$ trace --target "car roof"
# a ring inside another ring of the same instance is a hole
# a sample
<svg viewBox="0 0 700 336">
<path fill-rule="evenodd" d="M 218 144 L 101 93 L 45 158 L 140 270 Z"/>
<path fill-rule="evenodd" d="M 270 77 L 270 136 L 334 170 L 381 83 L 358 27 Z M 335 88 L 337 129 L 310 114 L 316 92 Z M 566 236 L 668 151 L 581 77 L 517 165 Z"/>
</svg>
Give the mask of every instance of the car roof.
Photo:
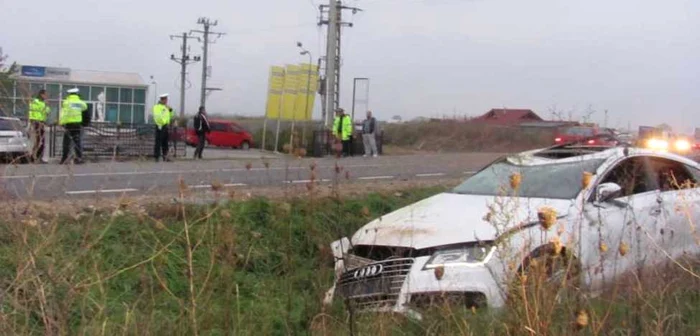
<svg viewBox="0 0 700 336">
<path fill-rule="evenodd" d="M 671 153 L 657 151 L 649 149 L 632 147 L 588 146 L 555 146 L 551 147 L 533 150 L 524 152 L 508 157 L 510 162 L 515 162 L 520 165 L 540 165 L 562 163 L 573 163 L 588 160 L 606 160 L 634 156 L 646 155 L 664 158 L 676 161 L 700 169 L 700 165 L 695 161 L 683 156 Z"/>
<path fill-rule="evenodd" d="M 5 120 L 18 121 L 22 121 L 18 118 L 14 117 L 6 117 L 0 116 L 0 120 Z"/>
<path fill-rule="evenodd" d="M 239 124 L 235 121 L 223 119 L 210 119 L 209 122 L 223 123 L 230 124 L 237 124 L 235 125 Z"/>
</svg>

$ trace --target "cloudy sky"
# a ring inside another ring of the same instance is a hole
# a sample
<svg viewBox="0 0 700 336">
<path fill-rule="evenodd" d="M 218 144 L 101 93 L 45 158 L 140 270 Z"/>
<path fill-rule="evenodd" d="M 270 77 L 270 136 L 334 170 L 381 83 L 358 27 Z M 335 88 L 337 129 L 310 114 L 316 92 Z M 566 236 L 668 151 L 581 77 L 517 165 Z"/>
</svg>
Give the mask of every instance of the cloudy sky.
<svg viewBox="0 0 700 336">
<path fill-rule="evenodd" d="M 353 77 L 371 78 L 369 106 L 383 120 L 399 114 L 405 119 L 421 116 L 478 115 L 493 107 L 530 108 L 549 119 L 552 109 L 579 117 L 591 106 L 596 120 L 603 122 L 604 110 L 608 110 L 610 126 L 668 123 L 687 131 L 700 124 L 694 122 L 700 111 L 700 0 L 347 0 L 344 4 L 361 7 L 366 11 L 345 17 L 355 25 L 344 30 L 341 104 L 350 109 Z M 316 26 L 318 0 L 196 1 L 170 0 L 120 0 L 102 1 L 80 0 L 0 0 L 0 44 L 12 60 L 24 64 L 71 67 L 77 69 L 137 72 L 146 80 L 153 74 L 161 91 L 170 92 L 177 103 L 179 68 L 168 56 L 179 51 L 179 41 L 171 41 L 167 36 L 198 28 L 196 21 L 201 15 L 220 20 L 215 30 L 228 33 L 211 47 L 212 85 L 224 89 L 211 95 L 207 102 L 209 112 L 250 115 L 264 114 L 268 69 L 271 65 L 302 62 L 305 58 L 299 55 L 294 42 L 302 41 L 316 58 L 323 54 L 325 31 Z M 198 106 L 201 63 L 189 69 L 188 113 Z M 192 46 L 192 54 L 201 54 L 200 44 Z"/>
</svg>

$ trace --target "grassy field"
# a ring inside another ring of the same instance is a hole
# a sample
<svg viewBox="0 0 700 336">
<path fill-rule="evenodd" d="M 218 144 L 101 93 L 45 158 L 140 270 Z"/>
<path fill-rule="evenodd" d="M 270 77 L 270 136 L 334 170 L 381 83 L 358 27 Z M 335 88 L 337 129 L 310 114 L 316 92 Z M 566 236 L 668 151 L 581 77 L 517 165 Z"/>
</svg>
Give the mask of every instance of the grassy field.
<svg viewBox="0 0 700 336">
<path fill-rule="evenodd" d="M 665 271 L 648 286 L 638 281 L 629 289 L 584 302 L 556 304 L 546 300 L 516 301 L 512 307 L 500 312 L 441 306 L 426 312 L 426 318 L 418 322 L 397 316 L 348 315 L 340 302 L 325 308 L 321 300 L 334 279 L 329 242 L 352 233 L 368 220 L 443 190 L 434 187 L 370 194 L 355 198 L 323 197 L 272 201 L 261 197 L 222 205 L 186 206 L 171 203 L 148 206 L 139 211 L 131 211 L 119 206 L 105 210 L 88 210 L 69 216 L 46 213 L 27 216 L 5 216 L 0 227 L 0 335 L 348 335 L 457 335 L 697 335 L 700 328 L 700 287 L 698 279 L 685 272 Z"/>
</svg>

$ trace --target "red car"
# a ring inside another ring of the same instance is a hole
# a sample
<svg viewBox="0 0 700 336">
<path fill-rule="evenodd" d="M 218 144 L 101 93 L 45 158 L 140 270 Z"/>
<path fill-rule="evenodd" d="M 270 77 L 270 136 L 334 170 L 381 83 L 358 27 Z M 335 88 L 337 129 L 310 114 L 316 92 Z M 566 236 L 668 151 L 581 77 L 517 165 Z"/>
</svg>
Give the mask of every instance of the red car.
<svg viewBox="0 0 700 336">
<path fill-rule="evenodd" d="M 209 120 L 211 132 L 206 135 L 206 144 L 210 146 L 222 147 L 239 148 L 247 151 L 253 144 L 253 136 L 245 129 L 240 125 L 235 122 L 226 120 Z M 198 145 L 198 138 L 194 129 L 193 120 L 190 120 L 187 125 L 185 142 L 189 145 L 194 147 Z"/>
<path fill-rule="evenodd" d="M 591 139 L 587 140 L 587 145 L 615 145 L 616 143 L 612 139 L 613 134 L 610 130 L 587 126 L 574 126 L 562 130 L 556 135 L 554 140 L 555 144 L 561 144 L 581 141 L 588 138 L 605 135 L 610 135 L 610 138 L 602 137 L 599 139 Z"/>
</svg>

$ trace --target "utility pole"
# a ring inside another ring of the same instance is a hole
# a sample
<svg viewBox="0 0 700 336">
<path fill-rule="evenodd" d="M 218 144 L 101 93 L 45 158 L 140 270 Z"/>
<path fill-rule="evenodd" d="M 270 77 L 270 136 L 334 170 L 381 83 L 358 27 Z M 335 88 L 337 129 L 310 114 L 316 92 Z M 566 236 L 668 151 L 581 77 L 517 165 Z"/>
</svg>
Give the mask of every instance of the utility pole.
<svg viewBox="0 0 700 336">
<path fill-rule="evenodd" d="M 352 27 L 353 23 L 347 23 L 342 21 L 342 10 L 351 10 L 353 14 L 361 10 L 360 8 L 343 6 L 341 0 L 329 0 L 329 5 L 319 5 L 320 17 L 319 26 L 324 24 L 328 25 L 327 42 L 326 49 L 324 79 L 321 81 L 325 83 L 324 98 L 324 107 L 323 111 L 324 119 L 324 124 L 328 126 L 331 119 L 329 116 L 339 107 L 340 89 L 340 69 L 341 51 L 340 47 L 341 43 L 341 27 L 345 26 Z M 326 15 L 324 20 L 324 13 Z"/>
<path fill-rule="evenodd" d="M 218 20 L 212 21 L 208 18 L 202 17 L 198 19 L 197 23 L 203 25 L 204 30 L 191 30 L 190 33 L 197 33 L 202 34 L 203 44 L 203 54 L 202 61 L 203 65 L 202 70 L 202 79 L 201 90 L 200 105 L 205 107 L 206 94 L 209 89 L 206 84 L 209 70 L 208 63 L 208 49 L 209 43 L 215 43 L 209 40 L 209 35 L 215 35 L 218 37 L 225 35 L 224 33 L 214 32 L 210 30 L 212 26 L 218 26 Z"/>
<path fill-rule="evenodd" d="M 181 36 L 177 35 L 170 35 L 170 39 L 178 38 L 182 38 L 181 52 L 181 56 L 182 57 L 178 58 L 172 53 L 170 59 L 177 63 L 181 65 L 180 82 L 180 118 L 184 118 L 185 108 L 185 91 L 186 73 L 187 75 L 186 69 L 187 65 L 200 61 L 200 56 L 195 56 L 191 59 L 189 53 L 188 55 L 189 50 L 187 44 L 187 39 L 195 39 L 199 40 L 198 37 L 191 36 L 183 32 Z"/>
</svg>

